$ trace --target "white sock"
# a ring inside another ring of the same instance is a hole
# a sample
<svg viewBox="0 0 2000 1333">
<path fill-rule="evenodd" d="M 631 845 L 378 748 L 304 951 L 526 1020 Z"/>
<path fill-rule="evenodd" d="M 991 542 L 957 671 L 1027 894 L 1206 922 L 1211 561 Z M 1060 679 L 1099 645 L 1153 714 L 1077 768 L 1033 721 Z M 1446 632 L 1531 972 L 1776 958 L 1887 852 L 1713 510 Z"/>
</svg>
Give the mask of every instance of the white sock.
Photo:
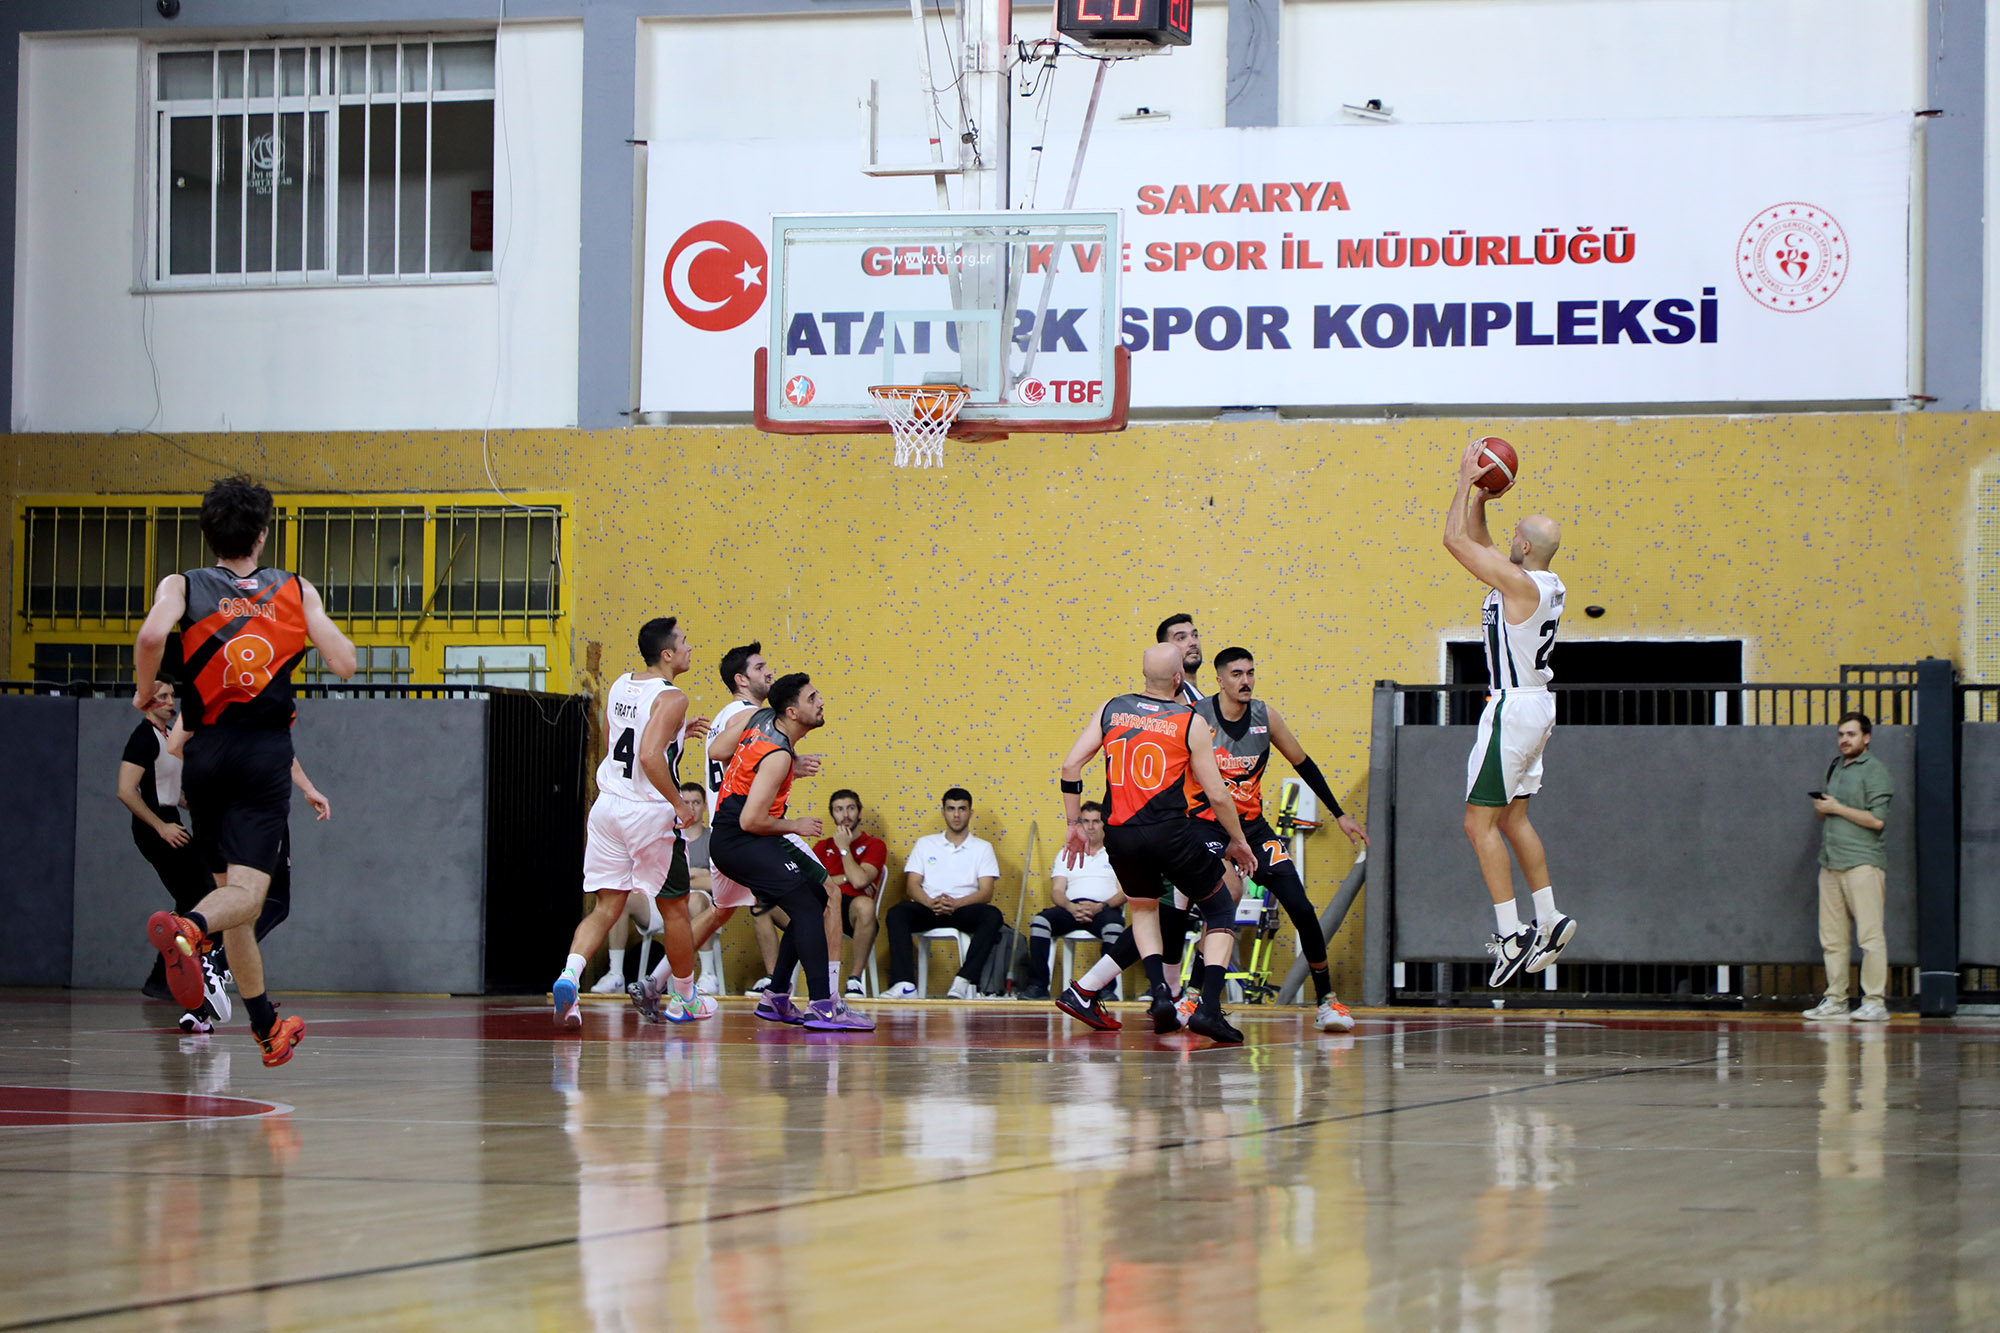
<svg viewBox="0 0 2000 1333">
<path fill-rule="evenodd" d="M 1505 901 L 1493 904 L 1497 923 L 1497 933 L 1502 937 L 1510 937 L 1519 933 L 1521 929 L 1516 902 L 1512 897 Z"/>
<path fill-rule="evenodd" d="M 693 976 L 686 977 L 672 977 L 671 980 L 674 991 L 684 1000 L 690 1000 L 694 997 L 695 985 L 695 980 Z"/>
<path fill-rule="evenodd" d="M 1546 886 L 1535 891 L 1532 895 L 1538 927 L 1551 927 L 1560 915 L 1556 908 L 1554 900 L 1552 886 Z"/>
<path fill-rule="evenodd" d="M 622 980 L 624 974 L 626 949 L 615 949 L 608 949 L 608 972 L 617 976 Z"/>
<path fill-rule="evenodd" d="M 586 967 L 587 960 L 584 956 L 574 953 L 569 953 L 565 964 L 564 973 L 572 977 L 578 977 Z"/>
<path fill-rule="evenodd" d="M 671 976 L 671 965 L 663 951 L 660 961 L 650 973 L 648 979 L 652 988 L 656 991 L 664 990 Z"/>
<path fill-rule="evenodd" d="M 1107 952 L 1092 966 L 1076 984 L 1081 989 L 1091 991 L 1100 991 L 1112 984 L 1118 975 L 1120 970 Z"/>
</svg>

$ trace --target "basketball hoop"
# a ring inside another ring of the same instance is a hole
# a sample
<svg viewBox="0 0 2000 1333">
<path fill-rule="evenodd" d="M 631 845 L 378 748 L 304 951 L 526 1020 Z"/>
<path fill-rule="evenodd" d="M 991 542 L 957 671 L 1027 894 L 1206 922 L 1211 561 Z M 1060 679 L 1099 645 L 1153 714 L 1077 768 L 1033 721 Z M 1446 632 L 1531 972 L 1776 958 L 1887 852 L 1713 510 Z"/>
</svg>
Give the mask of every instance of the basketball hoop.
<svg viewBox="0 0 2000 1333">
<path fill-rule="evenodd" d="M 967 386 L 944 384 L 870 386 L 869 393 L 881 405 L 896 443 L 895 466 L 942 466 L 944 441 L 971 391 Z"/>
</svg>

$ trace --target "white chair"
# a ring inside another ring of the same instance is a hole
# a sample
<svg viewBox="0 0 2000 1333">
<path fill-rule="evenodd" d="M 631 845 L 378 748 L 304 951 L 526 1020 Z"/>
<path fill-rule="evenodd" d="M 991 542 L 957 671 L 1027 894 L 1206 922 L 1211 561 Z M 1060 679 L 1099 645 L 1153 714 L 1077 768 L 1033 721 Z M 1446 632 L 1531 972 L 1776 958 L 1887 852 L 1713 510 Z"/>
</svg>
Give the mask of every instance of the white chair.
<svg viewBox="0 0 2000 1333">
<path fill-rule="evenodd" d="M 928 967 L 932 942 L 949 939 L 956 940 L 960 968 L 962 968 L 971 942 L 970 934 L 945 927 L 940 927 L 918 933 L 915 939 L 917 972 L 916 983 L 916 998 L 928 998 Z"/>
<path fill-rule="evenodd" d="M 721 933 L 719 930 L 699 953 L 699 964 L 698 975 L 706 977 L 712 975 L 718 983 L 717 989 L 711 993 L 722 995 L 728 994 L 723 959 Z M 710 908 L 714 906 L 712 896 L 705 891 L 697 889 L 692 891 L 707 900 Z M 655 934 L 652 939 L 660 939 Z"/>
<path fill-rule="evenodd" d="M 1067 989 L 1073 982 L 1076 948 L 1079 943 L 1097 944 L 1102 952 L 1107 952 L 1098 936 L 1084 930 L 1077 930 L 1065 934 L 1057 940 L 1063 949 L 1063 989 Z M 1122 972 L 1114 977 L 1112 987 L 1115 999 L 1122 999 Z"/>
</svg>

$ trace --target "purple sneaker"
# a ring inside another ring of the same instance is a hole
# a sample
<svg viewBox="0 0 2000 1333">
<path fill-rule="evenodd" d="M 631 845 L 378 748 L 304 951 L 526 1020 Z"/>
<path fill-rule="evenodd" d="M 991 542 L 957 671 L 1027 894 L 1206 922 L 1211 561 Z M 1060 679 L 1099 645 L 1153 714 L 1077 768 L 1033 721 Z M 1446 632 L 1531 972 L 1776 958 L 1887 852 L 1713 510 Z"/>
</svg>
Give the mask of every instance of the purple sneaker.
<svg viewBox="0 0 2000 1333">
<path fill-rule="evenodd" d="M 763 1020 L 794 1025 L 806 1024 L 806 1015 L 793 1006 L 790 992 L 765 991 L 755 1010 L 755 1016 Z"/>
<path fill-rule="evenodd" d="M 857 1031 L 873 1031 L 874 1024 L 846 1006 L 843 1001 L 836 997 L 809 1003 L 802 1024 L 807 1030 L 848 1032 Z"/>
</svg>

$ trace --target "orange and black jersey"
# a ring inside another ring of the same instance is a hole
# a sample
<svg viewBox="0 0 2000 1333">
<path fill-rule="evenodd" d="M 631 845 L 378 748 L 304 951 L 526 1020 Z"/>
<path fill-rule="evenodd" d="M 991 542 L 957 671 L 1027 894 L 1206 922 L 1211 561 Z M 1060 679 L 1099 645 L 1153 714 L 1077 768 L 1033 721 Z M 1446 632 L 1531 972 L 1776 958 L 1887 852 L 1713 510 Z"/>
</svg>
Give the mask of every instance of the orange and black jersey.
<svg viewBox="0 0 2000 1333">
<path fill-rule="evenodd" d="M 771 819 L 782 819 L 785 815 L 793 777 L 790 761 L 796 752 L 790 739 L 778 728 L 775 710 L 763 707 L 753 714 L 744 728 L 722 778 L 714 821 L 715 826 L 740 829 L 740 818 L 758 768 L 768 755 L 782 750 L 787 756 L 786 768 L 775 799 L 769 811 Z"/>
<path fill-rule="evenodd" d="M 1196 705 L 1194 711 L 1208 723 L 1214 734 L 1214 753 L 1222 776 L 1232 795 L 1237 811 L 1244 821 L 1260 818 L 1263 812 L 1262 777 L 1268 766 L 1271 748 L 1268 709 L 1261 700 L 1250 701 L 1243 716 L 1233 723 L 1222 716 L 1219 696 L 1209 696 Z"/>
<path fill-rule="evenodd" d="M 1188 732 L 1195 711 L 1185 703 L 1129 693 L 1107 702 L 1099 716 L 1111 810 L 1107 822 L 1109 826 L 1137 825 L 1190 817 L 1213 817 L 1205 795 L 1189 766 Z"/>
<path fill-rule="evenodd" d="M 180 689 L 185 723 L 191 729 L 215 724 L 251 730 L 286 730 L 293 724 L 292 671 L 309 647 L 301 583 L 294 574 L 263 567 L 244 577 L 217 565 L 184 572 L 187 605 L 180 622 L 183 675 Z"/>
</svg>

